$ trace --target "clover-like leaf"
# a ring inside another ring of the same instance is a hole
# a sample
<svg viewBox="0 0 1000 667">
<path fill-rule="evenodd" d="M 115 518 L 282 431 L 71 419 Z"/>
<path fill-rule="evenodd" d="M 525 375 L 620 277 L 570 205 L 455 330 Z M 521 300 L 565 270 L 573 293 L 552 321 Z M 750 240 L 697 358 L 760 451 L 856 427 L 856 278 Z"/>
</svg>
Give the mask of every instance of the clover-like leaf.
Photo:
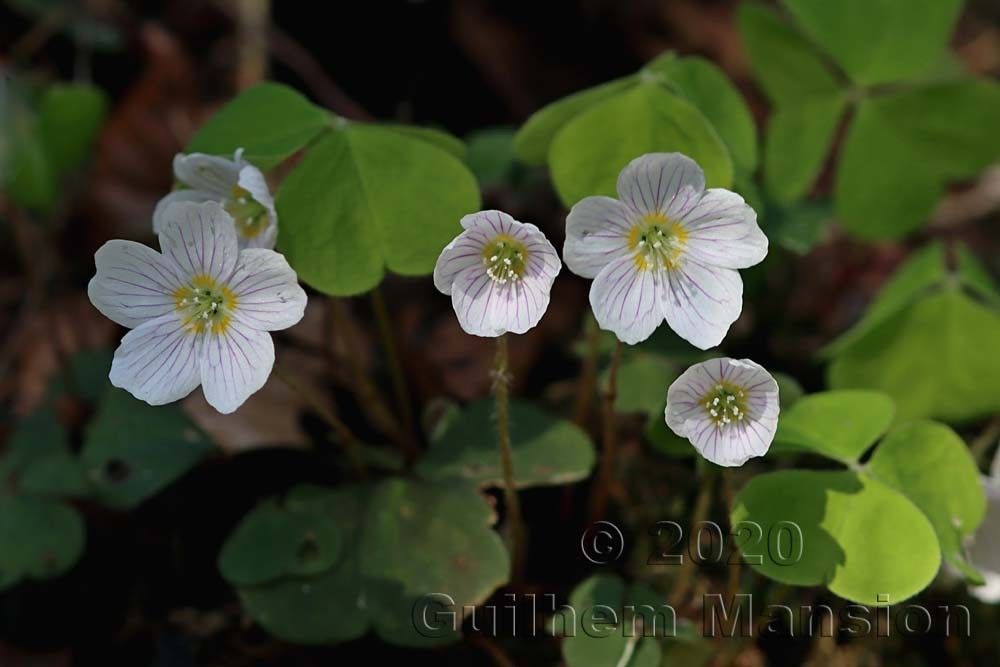
<svg viewBox="0 0 1000 667">
<path fill-rule="evenodd" d="M 126 391 L 108 387 L 86 431 L 84 446 L 80 454 L 82 464 L 98 498 L 111 507 L 123 509 L 131 508 L 158 492 L 185 473 L 214 450 L 212 443 L 184 414 L 178 405 L 152 406 L 131 397 Z"/>
<path fill-rule="evenodd" d="M 890 397 L 878 391 L 858 390 L 844 390 L 818 393 L 805 396 L 780 414 L 778 427 L 773 447 L 774 451 L 802 450 L 814 452 L 848 464 L 856 462 L 867 449 L 888 430 L 894 418 L 895 406 Z"/>
<path fill-rule="evenodd" d="M 250 615 L 272 634 L 288 641 L 307 644 L 335 643 L 360 637 L 371 628 L 386 642 L 407 646 L 431 646 L 455 640 L 458 636 L 454 626 L 418 628 L 414 618 L 415 605 L 431 595 L 450 597 L 457 618 L 461 617 L 463 606 L 480 602 L 509 577 L 509 559 L 498 535 L 489 528 L 496 518 L 486 500 L 467 484 L 430 485 L 396 478 L 372 484 L 347 486 L 331 490 L 308 486 L 295 487 L 286 498 L 285 506 L 292 510 L 307 509 L 324 514 L 334 522 L 344 540 L 344 548 L 332 567 L 311 577 L 287 576 L 266 584 L 239 587 L 239 594 Z"/>
<path fill-rule="evenodd" d="M 86 531 L 83 521 L 74 509 L 55 500 L 25 495 L 0 495 L 0 589 L 5 588 L 25 578 L 36 579 L 52 578 L 63 574 L 73 566 L 83 551 L 86 538 Z"/>
<path fill-rule="evenodd" d="M 979 79 L 929 85 L 866 99 L 860 106 L 848 132 L 839 162 L 835 187 L 836 210 L 843 226 L 854 235 L 868 239 L 897 238 L 921 226 L 930 214 L 949 183 L 973 177 L 1000 157 L 1000 138 L 991 119 L 1000 116 L 1000 85 Z"/>
<path fill-rule="evenodd" d="M 287 575 L 309 575 L 325 571 L 333 565 L 340 553 L 342 544 L 339 530 L 331 517 L 316 507 L 284 506 L 271 499 L 260 504 L 244 517 L 223 546 L 219 558 L 219 567 L 224 577 L 236 586 L 263 584 Z"/>
<path fill-rule="evenodd" d="M 962 538 L 973 534 L 984 518 L 986 510 L 986 498 L 979 481 L 979 471 L 963 440 L 948 427 L 939 423 L 923 421 L 905 424 L 894 429 L 880 444 L 871 459 L 868 469 L 876 478 L 901 492 L 927 516 L 937 535 L 944 558 L 967 573 L 974 572 L 963 556 Z"/>
<path fill-rule="evenodd" d="M 844 0 L 833 3 L 826 0 L 782 0 L 782 4 L 788 9 L 809 36 L 814 40 L 859 84 L 873 85 L 923 77 L 942 59 L 962 4 L 961 0 Z"/>
<path fill-rule="evenodd" d="M 595 457 L 593 445 L 585 432 L 570 422 L 550 415 L 528 403 L 513 401 L 510 406 L 510 424 L 515 485 L 521 488 L 533 486 L 566 484 L 586 478 L 594 467 Z M 468 406 L 446 426 L 416 467 L 416 472 L 429 480 L 466 480 L 482 486 L 502 485 L 503 480 L 492 400 L 482 400 Z"/>
<path fill-rule="evenodd" d="M 199 129 L 186 148 L 186 153 L 197 152 L 230 156 L 239 148 L 244 148 L 244 158 L 265 170 L 273 167 L 315 139 L 332 121 L 329 113 L 313 104 L 296 91 L 282 84 L 263 82 L 250 87 L 231 100 L 218 111 Z"/>
<path fill-rule="evenodd" d="M 347 123 L 321 137 L 283 182 L 276 201 L 282 227 L 278 244 L 303 281 L 327 294 L 348 295 L 365 292 L 378 285 L 386 269 L 402 275 L 426 275 L 431 273 L 442 248 L 461 230 L 459 218 L 479 208 L 479 191 L 474 177 L 458 158 L 429 141 L 379 125 Z"/>
<path fill-rule="evenodd" d="M 579 113 L 558 132 L 551 146 L 549 164 L 554 185 L 563 203 L 569 206 L 589 195 L 615 195 L 618 174 L 632 159 L 645 153 L 662 152 L 681 152 L 695 159 L 704 170 L 708 187 L 729 187 L 733 179 L 733 164 L 726 146 L 713 126 L 697 108 L 685 99 L 669 92 L 656 82 L 646 82 Z"/>
<path fill-rule="evenodd" d="M 754 569 L 779 582 L 802 586 L 826 585 L 835 594 L 858 603 L 879 606 L 898 603 L 925 588 L 937 573 L 941 560 L 941 550 L 933 527 L 918 507 L 895 489 L 866 475 L 851 471 L 786 470 L 753 477 L 736 496 L 731 519 L 733 526 L 745 521 L 758 523 L 762 531 L 740 545 L 744 558 Z"/>
</svg>

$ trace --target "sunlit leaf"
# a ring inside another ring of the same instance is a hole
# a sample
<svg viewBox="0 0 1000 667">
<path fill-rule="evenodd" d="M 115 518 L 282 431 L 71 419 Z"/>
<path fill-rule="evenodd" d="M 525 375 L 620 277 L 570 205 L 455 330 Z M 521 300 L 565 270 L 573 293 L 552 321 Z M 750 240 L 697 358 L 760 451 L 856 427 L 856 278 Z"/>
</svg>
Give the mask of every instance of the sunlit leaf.
<svg viewBox="0 0 1000 667">
<path fill-rule="evenodd" d="M 378 285 L 386 269 L 402 275 L 429 275 L 441 251 L 461 230 L 459 218 L 479 208 L 479 192 L 474 177 L 459 159 L 429 142 L 377 125 L 349 123 L 325 135 L 308 152 L 283 183 L 276 199 L 281 225 L 278 245 L 304 282 L 330 295 L 350 295 L 364 292 Z"/>
<path fill-rule="evenodd" d="M 774 449 L 801 449 L 824 455 L 847 464 L 855 462 L 891 426 L 895 412 L 895 405 L 890 397 L 877 391 L 847 390 L 817 393 L 805 396 L 780 414 Z"/>
</svg>

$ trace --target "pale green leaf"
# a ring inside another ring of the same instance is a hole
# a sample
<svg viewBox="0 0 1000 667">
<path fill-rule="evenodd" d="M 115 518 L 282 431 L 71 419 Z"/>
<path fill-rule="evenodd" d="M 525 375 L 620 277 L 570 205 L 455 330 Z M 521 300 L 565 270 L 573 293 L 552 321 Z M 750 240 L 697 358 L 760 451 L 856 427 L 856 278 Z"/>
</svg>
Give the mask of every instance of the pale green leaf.
<svg viewBox="0 0 1000 667">
<path fill-rule="evenodd" d="M 772 450 L 777 451 L 796 449 L 814 452 L 848 464 L 855 462 L 892 424 L 896 408 L 890 397 L 878 391 L 846 390 L 816 393 L 804 397 L 779 415 L 779 423 Z"/>
<path fill-rule="evenodd" d="M 441 251 L 461 230 L 460 217 L 479 209 L 479 192 L 475 179 L 458 158 L 430 143 L 377 125 L 350 123 L 324 136 L 289 174 L 278 193 L 277 203 L 281 224 L 279 247 L 304 282 L 331 295 L 352 295 L 370 290 L 380 282 L 386 268 L 401 275 L 429 275 Z"/>
<path fill-rule="evenodd" d="M 655 83 L 646 83 L 582 112 L 570 121 L 557 135 L 551 147 L 549 163 L 554 185 L 564 204 L 570 206 L 589 195 L 615 195 L 618 174 L 630 161 L 646 153 L 663 152 L 680 152 L 696 160 L 705 172 L 708 187 L 730 187 L 733 177 L 733 166 L 727 149 L 715 129 L 692 104 Z"/>
</svg>

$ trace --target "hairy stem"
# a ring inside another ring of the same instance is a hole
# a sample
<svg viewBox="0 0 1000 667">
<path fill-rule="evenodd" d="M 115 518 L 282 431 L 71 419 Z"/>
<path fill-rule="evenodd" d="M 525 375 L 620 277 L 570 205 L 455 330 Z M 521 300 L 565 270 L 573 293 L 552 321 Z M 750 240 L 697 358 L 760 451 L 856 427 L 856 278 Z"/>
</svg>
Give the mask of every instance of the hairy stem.
<svg viewBox="0 0 1000 667">
<path fill-rule="evenodd" d="M 669 603 L 675 607 L 681 606 L 686 600 L 692 586 L 696 565 L 690 554 L 697 552 L 692 548 L 700 533 L 699 528 L 701 523 L 704 522 L 710 508 L 712 499 L 713 484 L 715 477 L 715 470 L 709 467 L 703 471 L 700 482 L 694 509 L 688 530 L 689 538 L 689 545 L 688 552 L 683 560 L 669 596 Z"/>
<path fill-rule="evenodd" d="M 593 399 L 597 376 L 598 359 L 600 348 L 600 331 L 593 313 L 588 308 L 585 324 L 585 338 L 586 350 L 582 365 L 574 406 L 574 420 L 577 425 L 584 427 L 587 421 Z"/>
<path fill-rule="evenodd" d="M 497 338 L 497 346 L 493 376 L 493 386 L 496 404 L 496 414 L 500 454 L 504 485 L 507 514 L 510 531 L 512 562 L 511 569 L 511 582 L 516 585 L 522 580 L 525 557 L 525 533 L 519 498 L 515 484 L 513 466 L 513 459 L 509 425 L 509 389 L 510 379 L 507 338 L 505 334 Z"/>
<path fill-rule="evenodd" d="M 617 395 L 617 379 L 622 353 L 622 342 L 616 341 L 610 364 L 608 377 L 603 398 L 602 413 L 603 430 L 601 458 L 594 489 L 591 497 L 590 514 L 590 523 L 603 520 L 614 476 L 617 448 L 617 425 L 615 415 L 615 402 Z"/>
</svg>

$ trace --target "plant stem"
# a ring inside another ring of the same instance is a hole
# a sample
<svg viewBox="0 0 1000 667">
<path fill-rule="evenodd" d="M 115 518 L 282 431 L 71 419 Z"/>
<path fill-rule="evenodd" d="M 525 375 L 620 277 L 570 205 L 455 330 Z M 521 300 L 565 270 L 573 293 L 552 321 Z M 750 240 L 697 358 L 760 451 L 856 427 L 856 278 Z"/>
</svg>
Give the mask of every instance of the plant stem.
<svg viewBox="0 0 1000 667">
<path fill-rule="evenodd" d="M 292 391 L 298 395 L 319 415 L 335 434 L 337 440 L 343 447 L 360 477 L 367 477 L 367 469 L 362 456 L 361 444 L 347 426 L 330 408 L 326 406 L 296 380 L 275 367 L 272 374 L 287 385 Z"/>
<path fill-rule="evenodd" d="M 729 570 L 727 583 L 725 600 L 733 600 L 735 603 L 735 597 L 739 592 L 741 574 L 742 556 L 737 554 L 734 561 L 729 563 Z M 727 518 L 732 516 L 735 493 L 733 487 L 732 472 L 729 468 L 722 470 L 722 481 L 721 485 L 724 504 L 727 510 Z M 734 535 L 733 527 L 730 519 L 730 535 Z"/>
<path fill-rule="evenodd" d="M 418 454 L 416 444 L 414 440 L 414 419 L 410 396 L 392 328 L 391 320 L 380 288 L 376 286 L 371 293 L 371 298 L 383 347 L 390 372 L 401 423 L 402 438 L 400 443 L 407 461 L 412 462 Z"/>
<path fill-rule="evenodd" d="M 1000 416 L 993 418 L 987 425 L 983 432 L 970 443 L 970 451 L 974 459 L 981 466 L 989 467 L 985 459 L 1000 437 Z"/>
<path fill-rule="evenodd" d="M 696 565 L 691 556 L 692 550 L 690 546 L 699 536 L 699 526 L 705 519 L 711 505 L 713 485 L 715 474 L 714 468 L 704 468 L 701 478 L 692 518 L 688 528 L 689 540 L 688 556 L 683 560 L 669 597 L 669 603 L 675 607 L 682 605 L 686 600 L 691 587 Z"/>
<path fill-rule="evenodd" d="M 603 429 L 601 458 L 594 491 L 591 497 L 590 516 L 591 523 L 598 521 L 603 519 L 614 475 L 617 444 L 617 426 L 615 416 L 615 402 L 617 395 L 617 377 L 622 355 L 622 345 L 621 341 L 616 341 L 610 364 L 608 377 L 603 398 L 602 415 Z"/>
<path fill-rule="evenodd" d="M 497 346 L 494 369 L 493 386 L 496 404 L 496 415 L 502 472 L 504 480 L 505 499 L 510 532 L 512 560 L 511 573 L 511 583 L 516 585 L 522 580 L 525 556 L 525 533 L 519 498 L 515 485 L 512 450 L 509 427 L 509 386 L 510 380 L 507 338 L 505 334 L 497 338 Z"/>
<path fill-rule="evenodd" d="M 585 339 L 586 349 L 576 393 L 574 408 L 574 421 L 579 426 L 584 427 L 591 407 L 596 384 L 598 360 L 600 348 L 600 331 L 593 313 L 588 308 L 585 324 Z"/>
</svg>

